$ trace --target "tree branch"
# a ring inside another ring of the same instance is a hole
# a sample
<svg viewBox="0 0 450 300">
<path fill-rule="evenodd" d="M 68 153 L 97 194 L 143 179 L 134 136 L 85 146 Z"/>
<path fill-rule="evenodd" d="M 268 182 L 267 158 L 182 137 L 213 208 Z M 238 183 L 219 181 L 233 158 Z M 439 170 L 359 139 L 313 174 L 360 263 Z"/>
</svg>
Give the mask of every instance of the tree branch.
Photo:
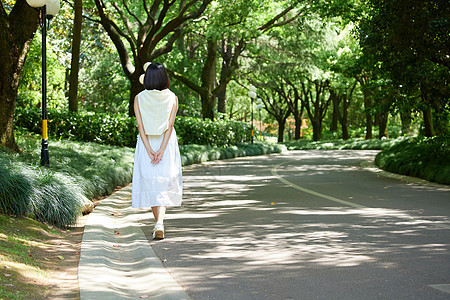
<svg viewBox="0 0 450 300">
<path fill-rule="evenodd" d="M 104 4 L 102 0 L 94 0 L 100 15 L 101 22 L 117 49 L 124 72 L 129 79 L 133 73 L 134 73 L 135 69 L 127 50 L 121 38 L 120 39 L 121 34 L 117 31 L 118 27 L 114 22 L 107 17 L 104 10 L 105 8 Z"/>
<path fill-rule="evenodd" d="M 129 35 L 130 36 L 126 36 L 124 32 L 117 27 L 118 32 L 125 38 L 127 39 L 130 44 L 130 45 L 133 49 L 133 45 L 137 45 L 137 42 L 134 36 L 133 32 L 131 28 L 131 25 L 128 18 L 124 15 L 123 11 L 118 7 L 117 3 L 113 2 L 112 4 L 121 17 L 122 20 L 126 28 Z M 133 50 L 133 52 L 136 56 L 135 51 L 135 50 Z"/>
<path fill-rule="evenodd" d="M 205 93 L 205 90 L 199 85 L 187 78 L 181 74 L 173 71 L 169 69 L 167 69 L 167 71 L 169 74 L 171 76 L 175 78 L 180 81 L 193 90 L 199 94 Z"/>
<path fill-rule="evenodd" d="M 292 4 L 283 11 L 263 25 L 257 28 L 263 32 L 265 32 L 275 27 L 279 27 L 287 24 L 290 23 L 296 19 L 307 10 L 307 5 L 305 5 L 303 9 L 302 9 L 293 17 L 289 19 L 276 23 L 278 20 L 286 15 L 292 10 L 296 7 L 297 4 Z M 311 0 L 307 2 L 307 4 L 311 3 Z"/>
<path fill-rule="evenodd" d="M 142 25 L 142 23 L 136 15 L 130 11 L 129 7 L 127 5 L 125 0 L 122 0 L 122 2 L 125 8 L 130 15 L 138 22 L 141 27 Z M 144 0 L 143 2 L 145 3 L 146 1 Z"/>
<path fill-rule="evenodd" d="M 179 29 L 175 30 L 168 40 L 165 45 L 159 48 L 152 52 L 148 60 L 151 61 L 160 56 L 170 52 L 172 51 L 174 42 L 176 41 L 181 34 L 182 30 L 182 25 Z"/>
</svg>

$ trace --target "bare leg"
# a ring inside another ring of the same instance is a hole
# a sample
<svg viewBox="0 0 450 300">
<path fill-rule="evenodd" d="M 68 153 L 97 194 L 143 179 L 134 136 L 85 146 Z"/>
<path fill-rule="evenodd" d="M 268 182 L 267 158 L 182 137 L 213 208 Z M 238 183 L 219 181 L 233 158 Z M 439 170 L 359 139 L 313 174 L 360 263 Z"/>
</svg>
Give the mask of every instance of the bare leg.
<svg viewBox="0 0 450 300">
<path fill-rule="evenodd" d="M 157 207 L 152 207 L 152 211 L 155 219 L 157 223 L 159 223 L 163 224 L 164 219 L 166 210 L 166 207 L 162 206 L 155 206 Z"/>
<path fill-rule="evenodd" d="M 152 207 L 152 211 L 155 218 L 156 222 L 153 232 L 153 239 L 155 239 L 159 240 L 164 239 L 164 228 L 163 223 L 165 215 L 166 209 L 166 207 L 162 206 L 158 206 L 156 207 Z"/>
</svg>

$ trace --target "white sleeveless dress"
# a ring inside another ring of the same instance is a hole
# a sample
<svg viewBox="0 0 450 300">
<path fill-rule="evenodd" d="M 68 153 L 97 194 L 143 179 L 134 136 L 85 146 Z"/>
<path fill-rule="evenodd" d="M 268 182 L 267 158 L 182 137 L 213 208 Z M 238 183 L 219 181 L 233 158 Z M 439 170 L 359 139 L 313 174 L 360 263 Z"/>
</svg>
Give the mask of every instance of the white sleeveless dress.
<svg viewBox="0 0 450 300">
<path fill-rule="evenodd" d="M 176 132 L 174 128 L 169 140 L 161 161 L 156 164 L 152 164 L 141 138 L 138 134 L 135 153 L 133 174 L 132 187 L 132 208 L 142 208 L 158 206 L 180 206 L 182 203 L 182 191 L 183 191 L 181 159 L 178 145 Z M 159 149 L 163 140 L 164 134 L 160 135 L 147 135 L 150 145 L 155 152 Z M 146 112 L 141 111 L 141 114 Z"/>
</svg>

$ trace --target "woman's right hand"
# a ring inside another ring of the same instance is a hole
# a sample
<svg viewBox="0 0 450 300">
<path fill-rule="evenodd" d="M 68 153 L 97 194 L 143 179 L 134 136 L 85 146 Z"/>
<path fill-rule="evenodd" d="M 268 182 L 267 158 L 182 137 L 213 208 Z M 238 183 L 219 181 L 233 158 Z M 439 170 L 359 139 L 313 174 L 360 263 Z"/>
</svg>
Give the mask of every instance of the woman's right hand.
<svg viewBox="0 0 450 300">
<path fill-rule="evenodd" d="M 151 162 L 153 162 L 155 157 L 155 152 L 152 150 L 148 150 L 147 148 L 147 152 L 150 158 Z"/>
</svg>

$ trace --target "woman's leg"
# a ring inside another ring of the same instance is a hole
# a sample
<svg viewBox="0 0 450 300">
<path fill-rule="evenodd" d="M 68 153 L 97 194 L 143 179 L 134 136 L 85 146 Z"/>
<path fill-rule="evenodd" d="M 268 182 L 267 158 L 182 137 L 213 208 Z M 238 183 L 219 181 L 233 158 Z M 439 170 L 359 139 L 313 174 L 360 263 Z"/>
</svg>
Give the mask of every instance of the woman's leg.
<svg viewBox="0 0 450 300">
<path fill-rule="evenodd" d="M 156 207 L 152 207 L 152 211 L 157 224 L 158 223 L 163 224 L 164 218 L 165 217 L 166 207 L 164 206 L 154 206 Z"/>
<path fill-rule="evenodd" d="M 167 207 L 162 206 L 158 206 L 156 207 L 152 207 L 152 211 L 155 218 L 156 222 L 153 232 L 153 239 L 158 239 L 156 240 L 164 239 L 164 228 L 163 224 L 166 208 Z"/>
</svg>

